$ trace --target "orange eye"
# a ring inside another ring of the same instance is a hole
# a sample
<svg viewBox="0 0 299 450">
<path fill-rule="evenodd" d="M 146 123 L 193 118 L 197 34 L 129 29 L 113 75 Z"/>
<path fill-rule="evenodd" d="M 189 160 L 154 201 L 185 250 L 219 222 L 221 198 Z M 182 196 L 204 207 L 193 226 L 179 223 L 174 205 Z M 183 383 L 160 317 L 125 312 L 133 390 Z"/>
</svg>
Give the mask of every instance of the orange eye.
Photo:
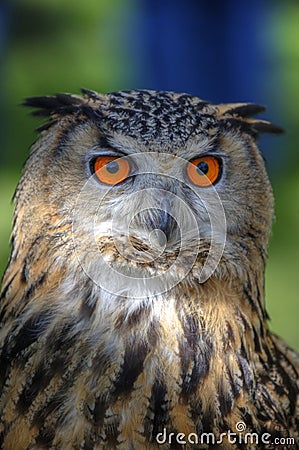
<svg viewBox="0 0 299 450">
<path fill-rule="evenodd" d="M 187 172 L 188 176 L 193 183 L 198 186 L 204 187 L 209 186 L 217 181 L 219 177 L 220 173 L 220 168 L 219 161 L 215 158 L 211 156 L 204 157 L 195 159 L 188 164 L 187 168 Z"/>
<path fill-rule="evenodd" d="M 103 183 L 110 185 L 118 184 L 125 180 L 128 176 L 130 172 L 130 165 L 128 161 L 124 158 L 115 157 L 111 156 L 100 156 L 95 159 L 93 164 L 95 174 L 99 180 Z"/>
</svg>

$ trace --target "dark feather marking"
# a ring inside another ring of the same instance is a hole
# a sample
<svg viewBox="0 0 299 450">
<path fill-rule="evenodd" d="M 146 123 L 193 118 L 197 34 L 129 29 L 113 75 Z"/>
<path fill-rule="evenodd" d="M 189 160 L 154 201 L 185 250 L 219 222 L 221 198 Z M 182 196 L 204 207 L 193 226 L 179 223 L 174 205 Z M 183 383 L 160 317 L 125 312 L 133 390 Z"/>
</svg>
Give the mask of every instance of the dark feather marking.
<svg viewBox="0 0 299 450">
<path fill-rule="evenodd" d="M 40 253 L 41 244 L 44 237 L 42 233 L 39 233 L 38 235 L 31 243 L 29 250 L 28 250 L 24 259 L 22 268 L 20 276 L 21 280 L 21 282 L 26 283 L 28 283 L 30 278 L 30 269 L 32 266 L 32 261 L 35 261 L 38 256 Z"/>
<path fill-rule="evenodd" d="M 255 351 L 258 353 L 261 353 L 262 350 L 261 345 L 260 339 L 259 335 L 254 326 L 252 328 L 253 332 L 254 340 Z"/>
<path fill-rule="evenodd" d="M 31 267 L 27 263 L 26 258 L 21 272 L 21 282 L 24 283 L 28 282 L 29 278 L 29 267 Z"/>
<path fill-rule="evenodd" d="M 47 404 L 41 405 L 40 409 L 35 410 L 33 419 L 32 420 L 32 427 L 36 426 L 41 431 L 47 418 L 53 416 L 59 408 L 63 408 L 66 402 L 66 396 L 69 391 L 75 380 L 74 373 L 69 371 L 67 378 L 63 382 L 63 383 L 50 399 L 47 399 Z M 51 422 L 51 426 L 54 426 L 54 421 L 56 426 L 63 424 L 65 418 L 63 414 L 58 414 Z M 74 370 L 78 370 L 77 366 Z"/>
<path fill-rule="evenodd" d="M 199 398 L 197 398 L 193 400 L 189 403 L 190 415 L 192 420 L 196 426 L 196 427 L 198 434 L 200 434 L 202 430 L 200 427 L 201 425 L 201 421 L 203 413 L 202 406 L 202 400 Z"/>
<path fill-rule="evenodd" d="M 243 341 L 241 341 L 241 343 L 240 352 L 242 356 L 244 359 L 244 360 L 248 361 L 251 359 L 248 356 L 247 351 L 246 349 Z"/>
<path fill-rule="evenodd" d="M 226 368 L 226 373 L 228 376 L 230 384 L 232 390 L 232 394 L 234 398 L 237 398 L 241 392 L 242 391 L 242 387 L 239 385 L 238 385 L 235 374 L 233 374 L 229 368 Z"/>
<path fill-rule="evenodd" d="M 4 440 L 6 432 L 4 429 L 1 431 L 0 432 L 0 447 L 1 449 L 4 447 L 2 447 Z"/>
<path fill-rule="evenodd" d="M 89 321 L 91 318 L 94 312 L 97 303 L 97 299 L 96 298 L 93 294 L 93 284 L 88 280 L 84 287 L 84 298 L 82 298 L 80 310 L 79 314 L 79 318 L 82 320 Z"/>
<path fill-rule="evenodd" d="M 109 349 L 104 348 L 100 349 L 99 349 L 96 357 L 93 361 L 93 370 L 98 376 L 98 377 L 102 375 L 107 371 L 109 370 L 113 356 L 110 354 Z"/>
<path fill-rule="evenodd" d="M 255 401 L 258 405 L 257 412 L 257 417 L 263 420 L 275 420 L 283 426 L 287 426 L 287 419 L 285 415 L 285 411 L 277 410 L 275 402 L 273 402 L 273 398 L 267 390 L 267 386 L 260 383 L 258 383 L 257 388 L 255 392 Z"/>
<path fill-rule="evenodd" d="M 252 376 L 249 366 L 248 362 L 245 358 L 240 355 L 237 355 L 237 359 L 238 365 L 241 371 L 243 378 L 245 390 L 251 391 L 253 387 L 253 383 Z"/>
<path fill-rule="evenodd" d="M 120 395 L 124 395 L 128 393 L 132 390 L 134 383 L 142 371 L 143 367 L 144 361 L 148 353 L 148 346 L 144 343 L 135 343 L 133 347 L 127 347 L 125 351 L 123 364 L 115 382 L 114 387 L 113 396 L 117 397 Z"/>
<path fill-rule="evenodd" d="M 232 328 L 229 322 L 227 320 L 226 322 L 226 327 L 227 335 L 227 339 L 228 339 L 230 343 L 234 344 L 235 342 L 235 336 Z"/>
<path fill-rule="evenodd" d="M 89 409 L 89 414 L 92 418 L 96 426 L 99 430 L 103 425 L 106 411 L 109 406 L 113 402 L 117 399 L 117 395 L 121 392 L 121 386 L 119 386 L 119 392 L 111 391 L 115 388 L 112 385 L 110 393 L 105 392 L 95 400 L 95 406 L 93 410 Z M 111 360 L 111 353 L 103 350 L 97 354 L 97 358 L 93 362 L 93 367 L 94 373 L 97 373 L 98 378 L 110 368 Z M 126 389 L 130 389 L 128 385 L 124 380 L 123 388 L 126 393 Z M 131 378 L 127 380 L 128 382 L 133 380 L 132 375 L 135 374 L 131 374 Z M 122 373 L 122 369 L 120 369 L 120 374 Z M 116 383 L 120 381 L 118 380 Z"/>
<path fill-rule="evenodd" d="M 75 320 L 64 324 L 60 329 L 55 328 L 48 334 L 44 349 L 47 355 L 52 355 L 56 352 L 66 352 L 70 347 L 74 345 L 74 340 L 76 336 L 75 329 L 76 331 L 77 321 Z"/>
<path fill-rule="evenodd" d="M 1 324 L 5 315 L 7 311 L 8 303 L 4 304 L 1 308 L 0 313 L 0 324 Z M 7 288 L 9 287 L 8 285 Z"/>
<path fill-rule="evenodd" d="M 154 320 L 152 320 L 150 324 L 148 329 L 147 338 L 149 345 L 152 349 L 154 349 L 156 345 L 159 338 L 159 329 L 160 325 L 158 321 Z"/>
<path fill-rule="evenodd" d="M 9 303 L 4 300 L 8 294 L 9 290 L 9 289 L 12 285 L 12 284 L 18 273 L 19 272 L 15 272 L 5 286 L 2 286 L 2 289 L 0 297 L 0 324 L 1 324 L 6 314 Z M 10 255 L 9 261 L 7 265 L 6 269 L 6 271 L 9 266 L 11 261 L 12 255 Z M 5 273 L 5 271 L 2 277 L 2 283 Z"/>
<path fill-rule="evenodd" d="M 48 449 L 52 447 L 52 443 L 54 439 L 56 431 L 54 427 L 46 427 L 48 428 L 43 427 L 39 429 L 39 433 L 37 437 L 36 438 L 36 445 L 40 448 L 44 449 Z"/>
<path fill-rule="evenodd" d="M 235 336 L 232 328 L 229 322 L 227 320 L 226 323 L 226 329 L 224 330 L 227 332 L 223 335 L 222 339 L 224 351 L 228 351 L 229 350 L 234 346 L 235 342 Z"/>
<path fill-rule="evenodd" d="M 3 386 L 8 375 L 11 365 L 11 361 L 9 357 L 7 355 L 7 351 L 5 346 L 4 345 L 2 353 L 0 357 L 0 386 Z"/>
<path fill-rule="evenodd" d="M 5 286 L 4 285 L 1 292 L 0 301 L 5 298 L 11 285 L 17 274 L 16 272 Z M 2 318 L 2 312 L 0 315 L 0 322 Z"/>
<path fill-rule="evenodd" d="M 3 356 L 5 355 L 12 360 L 19 356 L 21 352 L 32 345 L 44 332 L 48 325 L 48 315 L 39 315 L 38 317 L 34 316 L 27 320 L 15 336 L 11 339 L 11 335 L 8 336 L 5 345 L 3 349 Z"/>
<path fill-rule="evenodd" d="M 92 108 L 91 106 L 86 105 L 82 105 L 80 108 L 80 113 L 81 113 L 87 118 L 97 124 L 99 124 L 99 122 L 102 116 L 100 110 Z"/>
<path fill-rule="evenodd" d="M 209 433 L 213 431 L 213 425 L 215 417 L 214 412 L 212 408 L 206 408 L 203 413 L 202 417 L 202 421 L 201 425 L 202 429 L 202 432 L 207 433 Z"/>
<path fill-rule="evenodd" d="M 276 362 L 273 358 L 273 355 L 268 345 L 267 344 L 264 348 L 264 350 L 267 356 L 267 359 L 266 364 L 268 365 L 268 369 L 269 368 L 277 363 Z"/>
<path fill-rule="evenodd" d="M 57 134 L 57 140 L 55 144 L 54 158 L 57 159 L 60 155 L 64 154 L 64 150 L 68 140 L 69 136 L 72 136 L 76 128 L 82 121 L 82 119 L 74 119 L 68 123 L 66 127 L 62 128 L 61 126 L 58 133 Z"/>
<path fill-rule="evenodd" d="M 186 399 L 195 389 L 200 381 L 209 371 L 211 355 L 213 348 L 211 343 L 207 338 L 203 339 L 203 336 L 199 336 L 198 327 L 195 318 L 191 315 L 187 315 L 186 317 L 182 317 L 181 321 L 184 332 L 184 336 L 187 342 L 180 342 L 180 354 L 182 365 L 182 388 L 181 395 Z M 190 363 L 193 364 L 191 375 L 187 374 Z"/>
<path fill-rule="evenodd" d="M 1 361 L 0 368 L 0 384 L 2 384 L 6 378 L 11 365 L 11 361 L 15 361 L 16 364 L 23 366 L 28 358 L 28 355 L 22 355 L 22 353 L 34 343 L 45 331 L 48 325 L 47 314 L 37 316 L 33 316 L 21 327 L 15 336 L 14 335 L 15 330 L 12 331 L 7 337 L 2 349 L 0 360 Z M 10 336 L 14 336 L 12 340 Z"/>
<path fill-rule="evenodd" d="M 255 427 L 253 423 L 252 416 L 244 407 L 240 407 L 240 410 L 242 414 L 242 419 L 246 425 L 248 430 L 254 430 L 255 428 Z"/>
<path fill-rule="evenodd" d="M 93 416 L 94 421 L 97 428 L 100 429 L 102 428 L 105 416 L 106 411 L 109 405 L 109 396 L 107 395 L 103 395 L 96 399 L 95 404 L 94 410 L 89 410 L 91 415 Z"/>
<path fill-rule="evenodd" d="M 43 363 L 38 367 L 31 381 L 27 381 L 27 382 L 25 387 L 19 398 L 17 405 L 17 407 L 21 414 L 25 414 L 39 393 L 44 390 L 54 376 L 58 374 L 63 375 L 65 368 L 65 360 L 62 356 L 55 358 L 49 367 Z"/>
<path fill-rule="evenodd" d="M 199 383 L 209 371 L 210 359 L 209 355 L 198 346 L 197 352 L 193 352 L 192 358 L 193 360 L 193 366 L 192 371 L 190 377 L 186 374 L 186 366 L 183 362 L 182 379 L 182 387 L 181 394 L 183 398 L 188 398 L 191 393 L 195 390 Z"/>
<path fill-rule="evenodd" d="M 84 438 L 84 445 L 82 450 L 94 450 L 95 444 L 94 440 L 90 435 L 90 433 L 85 433 Z"/>
<path fill-rule="evenodd" d="M 286 359 L 285 355 L 284 354 L 283 356 L 277 347 L 274 342 L 274 349 L 276 358 L 276 367 L 283 380 L 283 384 L 284 388 L 288 391 L 288 397 L 290 401 L 290 413 L 292 416 L 295 412 L 296 406 L 296 401 L 299 395 L 299 390 L 296 383 L 295 378 L 295 376 L 292 380 L 280 363 L 281 359 Z M 288 360 L 288 364 L 290 364 Z M 295 370 L 294 367 L 293 370 Z"/>
<path fill-rule="evenodd" d="M 250 305 L 254 311 L 258 311 L 259 310 L 258 305 L 259 305 L 259 301 L 258 301 L 252 296 L 250 291 L 250 287 L 243 286 L 243 291 Z"/>
<path fill-rule="evenodd" d="M 155 438 L 159 432 L 163 432 L 163 428 L 166 426 L 168 419 L 168 409 L 167 407 L 168 403 L 166 399 L 166 389 L 164 385 L 160 379 L 156 379 L 152 387 L 150 401 L 147 414 L 144 423 L 145 434 L 147 439 L 151 442 L 155 442 Z M 153 419 L 151 419 L 151 415 L 153 415 Z"/>
<path fill-rule="evenodd" d="M 252 231 L 246 231 L 246 234 L 245 232 L 244 237 L 248 237 L 250 240 L 250 245 L 256 245 L 256 240 L 258 236 L 258 234 L 251 226 L 250 230 Z M 252 164 L 255 164 L 255 159 L 252 159 Z M 248 155 L 250 156 L 251 154 L 250 150 L 248 150 Z"/>
<path fill-rule="evenodd" d="M 91 318 L 95 310 L 96 305 L 96 301 L 90 301 L 90 297 L 85 296 L 87 297 L 86 298 L 82 300 L 81 306 L 80 309 L 80 318 L 81 318 L 86 321 L 89 321 Z"/>
<path fill-rule="evenodd" d="M 27 300 L 33 296 L 37 288 L 44 282 L 46 278 L 46 274 L 45 272 L 41 272 L 41 273 L 37 279 L 26 289 L 20 303 L 24 300 Z"/>
<path fill-rule="evenodd" d="M 117 438 L 119 434 L 118 430 L 119 422 L 119 418 L 115 416 L 114 416 L 112 422 L 107 424 L 105 427 L 106 441 L 108 445 L 109 443 L 109 448 L 117 448 L 117 445 L 119 445 Z"/>
<path fill-rule="evenodd" d="M 219 400 L 220 410 L 222 415 L 225 416 L 232 410 L 233 406 L 233 399 L 230 395 L 230 393 L 225 392 L 224 386 L 221 386 L 219 389 Z"/>
<path fill-rule="evenodd" d="M 107 131 L 106 130 L 104 135 L 101 131 L 99 131 L 98 144 L 101 149 L 110 149 L 115 152 L 117 150 L 113 145 L 110 140 L 110 137 Z"/>
<path fill-rule="evenodd" d="M 247 299 L 253 310 L 257 312 L 262 322 L 262 319 L 266 318 L 265 312 L 263 307 L 261 303 L 261 293 L 258 291 L 255 297 L 253 297 L 252 292 L 253 290 L 251 282 L 249 278 L 248 278 L 246 283 L 243 288 L 243 291 Z M 253 242 L 255 239 L 254 235 L 251 235 L 251 233 L 246 233 L 247 236 L 252 236 Z M 258 279 L 256 275 L 255 282 L 255 286 L 258 286 Z"/>
<path fill-rule="evenodd" d="M 117 318 L 117 319 L 114 323 L 116 329 L 119 330 L 124 327 L 129 327 L 130 329 L 134 327 L 142 320 L 142 316 L 144 315 L 144 310 L 142 309 L 136 309 L 138 310 L 134 311 L 129 315 L 125 312 L 126 313 L 120 313 Z"/>
</svg>

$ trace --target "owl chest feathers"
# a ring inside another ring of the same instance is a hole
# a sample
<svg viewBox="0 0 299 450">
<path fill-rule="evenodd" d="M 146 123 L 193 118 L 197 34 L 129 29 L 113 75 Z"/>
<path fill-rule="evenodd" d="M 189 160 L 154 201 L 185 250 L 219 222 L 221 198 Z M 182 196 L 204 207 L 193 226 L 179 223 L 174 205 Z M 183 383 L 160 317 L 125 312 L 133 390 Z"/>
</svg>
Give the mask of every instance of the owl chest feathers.
<svg viewBox="0 0 299 450">
<path fill-rule="evenodd" d="M 2 374 L 6 380 L 4 402 L 1 406 L 3 424 L 11 430 L 6 437 L 7 443 L 14 437 L 17 426 L 29 431 L 26 440 L 42 445 L 51 442 L 58 448 L 64 448 L 66 442 L 81 444 L 88 438 L 91 446 L 100 443 L 105 448 L 127 449 L 129 441 L 138 449 L 155 442 L 158 433 L 195 433 L 212 432 L 218 435 L 228 429 L 234 430 L 235 424 L 246 416 L 250 419 L 250 430 L 255 431 L 257 424 L 257 407 L 253 399 L 258 389 L 258 377 L 263 368 L 263 357 L 267 368 L 267 357 L 258 336 L 263 332 L 259 318 L 249 300 L 244 298 L 244 306 L 240 307 L 240 293 L 228 283 L 212 277 L 202 285 L 182 285 L 160 296 L 137 299 L 109 294 L 84 277 L 77 281 L 61 274 L 61 281 L 55 289 L 45 294 L 45 280 L 37 285 L 31 300 L 21 315 L 22 321 L 10 322 L 10 335 L 2 351 Z M 281 408 L 273 396 L 274 412 L 266 413 L 274 418 Z M 261 405 L 271 390 L 261 394 Z M 23 443 L 12 448 L 25 448 Z"/>
<path fill-rule="evenodd" d="M 249 354 L 252 350 L 243 336 L 245 318 L 238 314 L 234 305 L 234 294 L 230 293 L 231 306 L 228 305 L 223 285 L 211 280 L 210 285 L 198 291 L 185 292 L 180 288 L 180 297 L 172 293 L 159 297 L 140 300 L 119 298 L 103 293 L 100 297 L 95 291 L 73 290 L 71 299 L 66 284 L 60 287 L 65 293 L 64 305 L 57 306 L 56 319 L 49 317 L 39 322 L 46 324 L 39 345 L 44 347 L 42 353 L 47 355 L 46 360 L 37 362 L 35 374 L 44 369 L 50 385 L 43 391 L 36 381 L 27 383 L 27 398 L 33 394 L 31 409 L 33 418 L 45 413 L 45 405 L 49 404 L 48 419 L 53 425 L 63 417 L 65 434 L 68 428 L 71 437 L 76 424 L 81 424 L 82 430 L 93 426 L 105 441 L 110 442 L 148 441 L 153 442 L 157 433 L 167 430 L 188 433 L 209 431 L 219 433 L 229 426 L 230 420 L 237 421 L 254 388 L 254 369 Z M 57 419 L 58 412 L 53 407 L 53 395 L 57 399 L 62 398 L 60 409 L 61 418 Z"/>
</svg>

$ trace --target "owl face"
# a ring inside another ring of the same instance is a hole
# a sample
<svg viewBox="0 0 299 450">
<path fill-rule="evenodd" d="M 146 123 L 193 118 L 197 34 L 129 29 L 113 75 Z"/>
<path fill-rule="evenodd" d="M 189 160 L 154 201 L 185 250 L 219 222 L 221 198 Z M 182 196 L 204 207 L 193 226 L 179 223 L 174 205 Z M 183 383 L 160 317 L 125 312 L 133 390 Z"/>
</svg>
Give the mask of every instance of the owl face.
<svg viewBox="0 0 299 450">
<path fill-rule="evenodd" d="M 80 265 L 93 280 L 110 291 L 126 291 L 130 284 L 135 291 L 144 291 L 144 283 L 155 293 L 172 287 L 193 273 L 202 283 L 217 270 L 230 270 L 230 265 L 238 265 L 238 254 L 250 258 L 249 241 L 261 254 L 265 255 L 272 217 L 273 203 L 271 190 L 261 154 L 255 143 L 258 125 L 263 122 L 246 118 L 243 105 L 212 105 L 189 95 L 146 91 L 112 93 L 105 96 L 93 95 L 70 114 L 59 110 L 55 117 L 56 138 L 50 143 L 48 130 L 43 132 L 44 144 L 36 150 L 41 156 L 40 182 L 36 182 L 37 190 L 42 189 L 48 203 L 45 208 L 61 227 L 71 219 L 74 248 Z"/>
</svg>

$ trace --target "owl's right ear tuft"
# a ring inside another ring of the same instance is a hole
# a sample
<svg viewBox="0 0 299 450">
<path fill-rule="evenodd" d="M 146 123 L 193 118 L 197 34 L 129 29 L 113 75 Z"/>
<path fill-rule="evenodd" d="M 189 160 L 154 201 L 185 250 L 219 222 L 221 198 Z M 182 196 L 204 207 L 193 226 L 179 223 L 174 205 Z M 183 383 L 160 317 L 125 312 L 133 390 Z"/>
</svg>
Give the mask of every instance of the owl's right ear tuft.
<svg viewBox="0 0 299 450">
<path fill-rule="evenodd" d="M 44 116 L 46 117 L 56 115 L 63 115 L 73 113 L 84 103 L 84 99 L 80 96 L 69 94 L 59 93 L 52 96 L 40 96 L 32 97 L 25 99 L 22 105 L 28 107 L 35 108 L 31 115 L 38 116 Z"/>
</svg>

